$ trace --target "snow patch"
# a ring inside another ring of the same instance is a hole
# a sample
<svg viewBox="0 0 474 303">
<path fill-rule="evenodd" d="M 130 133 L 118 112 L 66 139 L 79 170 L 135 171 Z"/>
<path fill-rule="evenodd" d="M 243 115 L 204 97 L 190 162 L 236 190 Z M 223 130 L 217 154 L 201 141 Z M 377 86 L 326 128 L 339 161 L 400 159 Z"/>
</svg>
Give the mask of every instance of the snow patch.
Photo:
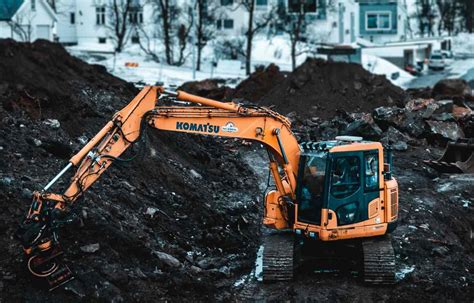
<svg viewBox="0 0 474 303">
<path fill-rule="evenodd" d="M 366 54 L 362 54 L 362 64 L 365 69 L 372 73 L 380 75 L 385 75 L 387 79 L 391 81 L 394 84 L 403 88 L 406 88 L 406 85 L 415 78 L 415 77 L 388 61 L 384 59 L 374 55 Z"/>
<path fill-rule="evenodd" d="M 257 280 L 258 281 L 263 281 L 263 256 L 264 246 L 262 245 L 258 248 L 257 255 L 255 263 L 255 277 Z"/>
<path fill-rule="evenodd" d="M 413 265 L 411 266 L 406 266 L 401 269 L 397 272 L 395 273 L 395 277 L 397 281 L 399 281 L 403 280 L 406 276 L 408 274 L 414 271 L 415 270 L 415 266 Z"/>
</svg>

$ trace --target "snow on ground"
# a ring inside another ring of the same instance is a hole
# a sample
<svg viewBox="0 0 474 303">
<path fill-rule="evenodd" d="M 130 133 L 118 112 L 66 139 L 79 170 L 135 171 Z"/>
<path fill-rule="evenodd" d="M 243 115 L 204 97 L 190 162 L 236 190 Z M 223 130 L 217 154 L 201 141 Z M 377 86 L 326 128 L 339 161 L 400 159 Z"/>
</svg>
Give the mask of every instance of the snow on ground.
<svg viewBox="0 0 474 303">
<path fill-rule="evenodd" d="M 216 59 L 216 55 L 213 48 L 209 45 L 204 48 L 201 71 L 196 71 L 194 78 L 190 59 L 182 66 L 171 66 L 162 62 L 158 63 L 152 60 L 142 51 L 138 45 L 128 45 L 122 53 L 114 54 L 111 45 L 93 44 L 68 47 L 67 49 L 74 55 L 90 63 L 105 65 L 108 71 L 116 76 L 131 82 L 147 85 L 162 84 L 166 86 L 178 86 L 187 81 L 200 80 L 211 78 L 217 78 L 226 79 L 229 86 L 236 86 L 241 80 L 246 78 L 244 64 L 238 61 L 220 62 Z M 251 64 L 253 69 L 256 65 L 267 65 L 274 63 L 279 66 L 281 70 L 291 71 L 291 50 L 289 40 L 286 36 L 277 36 L 270 39 L 263 36 L 255 37 Z M 395 84 L 403 87 L 408 82 L 412 80 L 412 76 L 384 59 L 369 55 L 363 55 L 362 61 L 364 68 L 376 74 L 386 75 L 388 79 Z M 307 53 L 302 53 L 296 60 L 297 66 L 307 59 Z M 138 63 L 137 67 L 128 67 L 125 63 Z M 398 73 L 399 77 L 395 79 L 391 75 Z"/>
<path fill-rule="evenodd" d="M 459 60 L 455 60 L 451 62 L 448 66 L 449 72 L 450 72 L 447 78 L 456 79 L 456 78 L 460 78 L 466 75 L 470 70 L 474 69 L 474 58 L 467 58 L 469 59 Z"/>
<path fill-rule="evenodd" d="M 180 66 L 171 66 L 161 62 L 155 62 L 143 53 L 137 45 L 128 46 L 122 53 L 113 54 L 113 53 L 105 53 L 97 52 L 94 47 L 93 52 L 83 47 L 68 47 L 68 50 L 74 55 L 90 63 L 105 65 L 108 71 L 116 76 L 131 82 L 149 85 L 153 85 L 161 83 L 167 86 L 178 86 L 187 81 L 200 80 L 210 78 L 235 79 L 229 83 L 231 84 L 245 78 L 245 72 L 242 68 L 240 71 L 217 70 L 210 62 L 205 61 L 203 62 L 201 71 L 197 71 L 193 80 L 193 74 L 192 67 L 188 65 Z M 126 63 L 136 63 L 139 65 L 135 67 L 126 66 Z"/>
<path fill-rule="evenodd" d="M 254 45 L 252 53 L 252 63 L 255 65 L 259 64 L 268 65 L 269 63 L 273 63 L 279 66 L 281 70 L 288 71 L 292 71 L 291 60 L 291 48 L 289 38 L 282 36 L 277 36 L 270 39 L 263 37 L 259 37 L 255 38 Z M 302 54 L 296 57 L 296 63 L 297 66 L 301 64 L 306 60 L 307 56 L 306 54 Z"/>
<path fill-rule="evenodd" d="M 455 54 L 461 55 L 474 56 L 474 33 L 459 33 L 458 35 L 453 38 L 453 45 L 452 49 L 454 50 Z"/>
<path fill-rule="evenodd" d="M 392 83 L 401 87 L 405 88 L 407 84 L 415 78 L 415 77 L 388 61 L 382 58 L 372 55 L 366 54 L 362 54 L 362 64 L 365 69 L 375 74 L 381 75 L 385 75 Z"/>
</svg>

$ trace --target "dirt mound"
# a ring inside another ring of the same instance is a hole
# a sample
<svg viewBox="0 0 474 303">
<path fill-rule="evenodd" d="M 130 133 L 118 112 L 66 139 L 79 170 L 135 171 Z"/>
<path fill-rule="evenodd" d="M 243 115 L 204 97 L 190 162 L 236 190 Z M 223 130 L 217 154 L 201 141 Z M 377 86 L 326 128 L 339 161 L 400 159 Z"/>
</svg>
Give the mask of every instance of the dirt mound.
<svg viewBox="0 0 474 303">
<path fill-rule="evenodd" d="M 269 66 L 265 68 L 261 67 L 251 74 L 248 78 L 244 80 L 236 87 L 235 91 L 232 95 L 232 98 L 236 99 L 240 99 L 247 100 L 253 102 L 257 102 L 276 86 L 285 80 L 288 73 L 282 72 L 280 71 L 279 67 L 274 64 L 270 64 Z"/>
<path fill-rule="evenodd" d="M 228 298 L 232 278 L 251 267 L 259 232 L 259 208 L 255 203 L 258 190 L 254 175 L 240 158 L 240 154 L 213 139 L 194 136 L 165 133 L 149 130 L 141 143 L 143 155 L 126 166 L 114 164 L 86 194 L 75 210 L 83 222 L 83 226 L 70 226 L 61 233 L 62 243 L 66 251 L 66 262 L 76 274 L 76 280 L 65 289 L 49 293 L 46 289 L 35 286 L 22 261 L 21 246 L 13 239 L 16 227 L 31 203 L 31 193 L 45 185 L 66 163 L 67 159 L 101 128 L 111 117 L 134 97 L 137 91 L 129 84 L 108 74 L 103 68 L 92 66 L 70 56 L 61 46 L 44 41 L 29 44 L 17 43 L 11 40 L 0 40 L 0 204 L 3 210 L 0 214 L 0 277 L 0 301 L 68 301 L 81 299 L 85 301 L 153 301 L 158 298 L 179 300 L 185 298 L 210 301 Z M 59 192 L 69 183 L 66 176 L 52 190 Z M 87 245 L 98 243 L 99 251 L 88 253 Z"/>
<path fill-rule="evenodd" d="M 137 90 L 130 84 L 107 73 L 104 67 L 96 65 L 89 65 L 78 59 L 69 55 L 62 46 L 41 40 L 31 44 L 21 44 L 9 39 L 0 41 L 0 101 L 6 110 L 15 111 L 25 111 L 31 118 L 41 119 L 47 116 L 53 116 L 64 121 L 63 125 L 67 130 L 77 134 L 84 121 L 99 117 L 106 117 L 116 111 L 112 106 L 116 104 L 125 104 L 128 98 L 136 94 Z M 90 100 L 96 95 L 104 91 L 109 92 L 109 100 L 95 104 Z"/>
<path fill-rule="evenodd" d="M 282 81 L 274 84 L 273 88 L 259 100 L 260 104 L 269 106 L 274 104 L 276 110 L 283 114 L 287 114 L 296 110 L 297 115 L 304 118 L 316 116 L 322 118 L 331 118 L 339 110 L 344 110 L 348 112 L 371 112 L 374 108 L 384 105 L 403 105 L 406 99 L 405 92 L 400 88 L 390 83 L 384 76 L 374 75 L 364 69 L 360 65 L 352 63 L 332 62 L 316 59 L 309 59 Z"/>
<path fill-rule="evenodd" d="M 433 88 L 432 93 L 432 97 L 439 97 L 448 96 L 446 97 L 458 96 L 471 95 L 472 89 L 467 81 L 462 79 L 444 79 L 437 82 Z"/>
<path fill-rule="evenodd" d="M 196 95 L 216 100 L 226 100 L 227 97 L 233 95 L 233 89 L 229 87 L 225 86 L 225 80 L 217 79 L 207 79 L 200 81 L 196 81 L 186 82 L 177 89 Z"/>
</svg>

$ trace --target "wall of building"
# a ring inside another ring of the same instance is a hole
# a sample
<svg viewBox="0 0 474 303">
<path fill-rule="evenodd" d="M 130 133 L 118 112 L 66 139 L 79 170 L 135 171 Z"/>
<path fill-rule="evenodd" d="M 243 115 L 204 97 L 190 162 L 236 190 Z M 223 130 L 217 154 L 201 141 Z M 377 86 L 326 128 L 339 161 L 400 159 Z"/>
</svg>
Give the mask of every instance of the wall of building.
<svg viewBox="0 0 474 303">
<path fill-rule="evenodd" d="M 387 40 L 395 39 L 398 31 L 397 5 L 396 3 L 380 4 L 375 3 L 365 4 L 361 3 L 360 6 L 359 33 L 360 32 L 360 37 L 376 43 L 380 43 Z M 390 28 L 382 30 L 368 29 L 368 15 L 371 13 L 388 13 L 390 16 Z"/>
<path fill-rule="evenodd" d="M 34 41 L 39 38 L 53 41 L 53 33 L 55 29 L 55 17 L 51 13 L 46 6 L 47 4 L 42 0 L 35 0 L 33 9 L 31 0 L 25 0 L 13 17 L 11 22 L 15 22 L 21 25 L 29 35 L 29 41 Z M 3 21 L 0 24 L 0 38 L 12 38 L 21 41 L 23 40 L 22 35 L 15 33 L 7 22 Z"/>
<path fill-rule="evenodd" d="M 413 44 L 411 45 L 395 45 L 376 47 L 372 47 L 362 48 L 362 54 L 366 54 L 373 55 L 383 58 L 402 68 L 407 64 L 413 64 L 417 62 L 422 61 L 428 57 L 430 52 L 430 44 Z"/>
<path fill-rule="evenodd" d="M 108 36 L 107 31 L 108 31 L 105 24 L 101 25 L 97 24 L 96 7 L 109 4 L 106 0 L 83 0 L 79 1 L 76 1 L 76 19 L 77 41 L 80 44 L 95 44 L 99 43 L 99 38 L 105 38 L 106 44 L 111 44 L 111 41 L 106 37 Z M 105 23 L 110 18 L 106 9 L 105 16 Z"/>
<path fill-rule="evenodd" d="M 57 29 L 56 34 L 60 43 L 71 44 L 75 44 L 78 42 L 77 33 L 77 24 L 78 20 L 76 4 L 76 0 L 63 0 L 59 1 L 56 1 L 57 20 Z"/>
</svg>

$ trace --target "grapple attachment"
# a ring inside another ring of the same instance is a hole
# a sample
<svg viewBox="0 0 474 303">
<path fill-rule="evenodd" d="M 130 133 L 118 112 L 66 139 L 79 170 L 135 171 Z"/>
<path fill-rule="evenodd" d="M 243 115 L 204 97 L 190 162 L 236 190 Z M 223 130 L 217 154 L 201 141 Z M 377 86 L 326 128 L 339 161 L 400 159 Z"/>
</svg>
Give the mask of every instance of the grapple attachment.
<svg viewBox="0 0 474 303">
<path fill-rule="evenodd" d="M 423 162 L 429 166 L 433 168 L 439 172 L 446 173 L 474 173 L 474 139 L 470 138 L 471 139 L 460 139 L 455 142 L 449 142 L 446 148 L 442 157 L 437 160 L 424 160 Z"/>
<path fill-rule="evenodd" d="M 64 225 L 74 223 L 76 218 L 74 215 L 65 213 L 57 208 L 57 202 L 43 199 L 41 193 L 35 192 L 33 195 L 33 201 L 28 214 L 18 228 L 16 234 L 22 245 L 24 250 L 27 267 L 31 274 L 40 279 L 44 279 L 48 282 L 50 291 L 66 283 L 74 278 L 72 273 L 66 265 L 62 263 L 61 258 L 63 252 L 59 244 L 57 230 Z"/>
<path fill-rule="evenodd" d="M 49 286 L 49 290 L 51 291 L 64 284 L 74 279 L 72 272 L 66 264 L 62 263 L 59 257 L 64 253 L 58 244 L 38 254 L 32 254 L 28 259 L 27 263 L 29 271 L 35 276 L 39 278 L 45 278 Z"/>
</svg>

